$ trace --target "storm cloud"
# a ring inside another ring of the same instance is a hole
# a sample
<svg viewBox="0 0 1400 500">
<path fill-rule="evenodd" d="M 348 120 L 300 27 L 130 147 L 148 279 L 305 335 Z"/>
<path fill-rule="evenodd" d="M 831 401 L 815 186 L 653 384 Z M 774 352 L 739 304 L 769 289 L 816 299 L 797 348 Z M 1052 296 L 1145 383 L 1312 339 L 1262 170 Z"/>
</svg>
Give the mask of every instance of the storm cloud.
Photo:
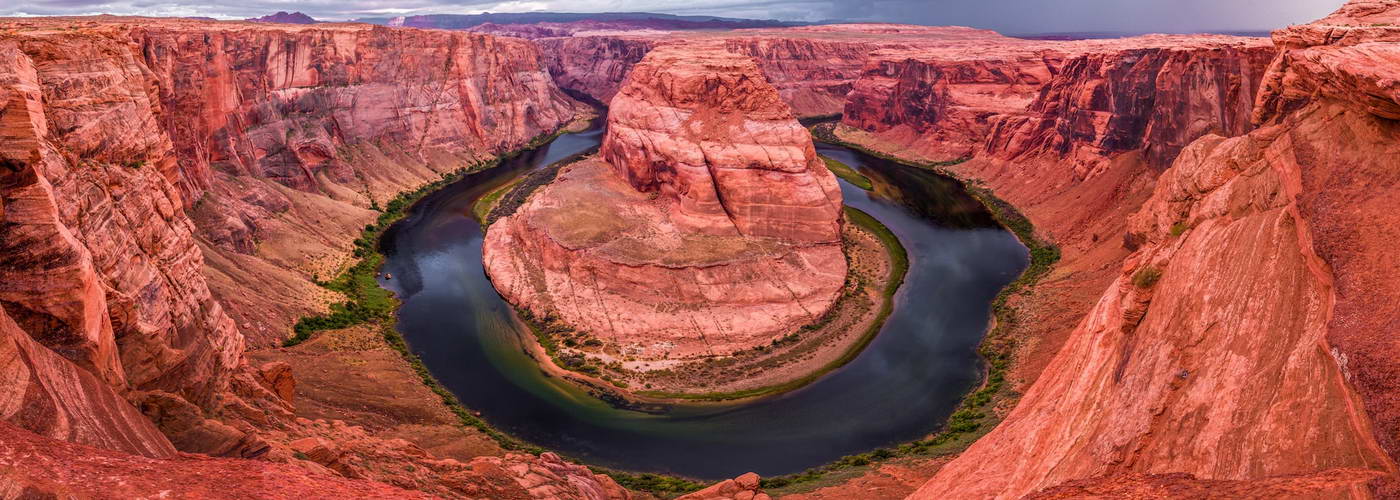
<svg viewBox="0 0 1400 500">
<path fill-rule="evenodd" d="M 302 1 L 242 0 L 211 5 L 207 0 L 12 0 L 0 5 L 0 16 L 112 14 L 162 16 L 205 16 L 226 19 L 254 17 L 278 11 L 300 11 L 319 19 L 331 20 L 423 14 L 475 14 L 485 12 L 600 12 L 639 11 L 805 21 L 834 19 L 940 25 L 965 25 L 1013 33 L 1077 31 L 1178 32 L 1272 29 L 1320 18 L 1338 7 L 1344 0 L 503 0 L 316 0 Z"/>
</svg>

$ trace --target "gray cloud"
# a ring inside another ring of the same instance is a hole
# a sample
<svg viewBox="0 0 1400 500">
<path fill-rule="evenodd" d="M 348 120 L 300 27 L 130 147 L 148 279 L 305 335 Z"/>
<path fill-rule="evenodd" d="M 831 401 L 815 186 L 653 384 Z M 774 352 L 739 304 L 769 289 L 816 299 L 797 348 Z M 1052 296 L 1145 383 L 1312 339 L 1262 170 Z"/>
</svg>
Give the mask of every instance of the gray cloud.
<svg viewBox="0 0 1400 500">
<path fill-rule="evenodd" d="M 104 13 L 127 15 L 179 16 L 206 16 L 227 19 L 253 17 L 281 10 L 301 11 L 319 19 L 342 20 L 360 17 L 444 13 L 517 12 L 544 10 L 569 12 L 642 11 L 810 21 L 836 19 L 942 25 L 966 25 L 1014 33 L 1069 31 L 1185 32 L 1213 30 L 1265 30 L 1316 19 L 1337 8 L 1344 0 L 311 0 L 301 1 L 243 0 L 212 5 L 205 0 L 28 0 L 0 5 L 0 16 L 27 15 L 78 15 Z"/>
</svg>

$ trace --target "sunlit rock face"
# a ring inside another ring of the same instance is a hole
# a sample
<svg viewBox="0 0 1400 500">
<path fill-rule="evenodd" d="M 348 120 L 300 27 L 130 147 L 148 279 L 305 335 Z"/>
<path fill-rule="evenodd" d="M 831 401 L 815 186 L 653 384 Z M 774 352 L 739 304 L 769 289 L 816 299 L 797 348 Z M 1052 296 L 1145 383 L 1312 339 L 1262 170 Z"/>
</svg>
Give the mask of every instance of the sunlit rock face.
<svg viewBox="0 0 1400 500">
<path fill-rule="evenodd" d="M 509 301 L 540 316 L 554 316 L 640 358 L 683 357 L 730 353 L 768 343 L 823 315 L 833 304 L 845 279 L 846 265 L 840 246 L 841 195 L 835 180 L 816 155 L 811 140 L 752 59 L 716 48 L 687 45 L 655 49 L 636 67 L 611 104 L 608 133 L 599 154 L 563 170 L 555 182 L 536 193 L 514 215 L 497 221 L 488 231 L 484 251 L 487 270 L 498 289 Z"/>
<path fill-rule="evenodd" d="M 1396 294 L 1400 292 L 1400 258 L 1393 243 L 1400 220 L 1393 208 L 1400 192 L 1400 142 L 1397 58 L 1400 54 L 1400 2 L 1353 2 L 1318 23 L 1279 30 L 1274 36 L 1279 52 L 1261 82 L 1251 132 L 1227 139 L 1228 125 L 1185 146 L 1157 180 L 1149 198 L 1127 223 L 1124 245 L 1131 251 L 1113 281 L 1004 423 L 940 470 L 914 497 L 1018 498 L 1042 489 L 1045 498 L 1128 494 L 1150 488 L 1190 496 L 1247 494 L 1297 498 L 1391 498 L 1400 493 L 1395 477 L 1400 412 L 1395 404 L 1397 343 L 1387 333 L 1397 328 Z"/>
</svg>

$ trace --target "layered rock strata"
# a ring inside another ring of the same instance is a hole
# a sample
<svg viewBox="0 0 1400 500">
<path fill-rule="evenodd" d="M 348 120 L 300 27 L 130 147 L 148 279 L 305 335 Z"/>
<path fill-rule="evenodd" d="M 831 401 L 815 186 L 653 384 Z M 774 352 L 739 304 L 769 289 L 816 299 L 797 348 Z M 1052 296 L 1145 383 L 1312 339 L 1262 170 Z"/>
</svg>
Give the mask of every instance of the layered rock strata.
<svg viewBox="0 0 1400 500">
<path fill-rule="evenodd" d="M 178 183 L 208 255 L 214 291 L 256 346 L 279 343 L 286 331 L 264 326 L 288 324 L 318 308 L 314 279 L 330 279 L 354 236 L 392 196 L 522 145 L 567 124 L 584 109 L 554 86 L 534 46 L 524 41 L 468 33 L 393 29 L 363 26 L 277 27 L 243 30 L 164 24 L 132 30 L 128 35 L 160 93 L 159 124 L 173 142 Z M 278 298 L 272 307 L 241 292 L 255 288 Z"/>
<path fill-rule="evenodd" d="M 1050 153 L 1080 164 L 1129 151 L 1143 150 L 1157 170 L 1165 169 L 1184 145 L 1207 133 L 1238 135 L 1250 130 L 1248 118 L 1261 76 L 1275 50 L 1264 40 L 1221 36 L 1155 36 L 1107 41 L 1052 42 L 1019 40 L 982 49 L 971 46 L 929 49 L 888 50 L 875 53 L 847 101 L 842 124 L 888 144 L 910 148 L 930 161 L 949 161 L 984 155 L 1014 160 Z"/>
<path fill-rule="evenodd" d="M 996 121 L 984 151 L 1014 161 L 1030 156 L 1053 153 L 1074 164 L 1081 176 L 1093 175 L 1090 171 L 1102 158 L 1140 150 L 1148 165 L 1159 171 L 1167 168 L 1186 145 L 1207 134 L 1238 136 L 1253 129 L 1250 118 L 1263 74 L 1277 51 L 1263 40 L 1232 37 L 1193 36 L 1189 37 L 1153 36 L 1122 40 L 1123 48 L 1096 51 L 1067 59 L 1023 114 Z"/>
<path fill-rule="evenodd" d="M 157 123 L 160 105 L 142 67 L 132 58 L 128 47 L 99 34 L 12 37 L 0 41 L 0 80 L 5 82 L 0 148 L 0 203 L 4 207 L 0 228 L 0 305 L 30 337 L 107 383 L 111 390 L 135 403 L 188 410 L 178 426 L 161 426 L 181 450 L 244 454 L 266 449 L 244 429 L 235 429 L 206 418 L 222 414 L 285 414 L 284 403 L 252 382 L 242 358 L 243 337 L 210 292 L 202 273 L 203 260 L 174 178 L 177 174 L 170 140 Z"/>
<path fill-rule="evenodd" d="M 294 418 L 292 401 L 295 385 L 286 363 L 253 368 L 244 359 L 245 331 L 263 345 L 281 341 L 296 316 L 325 307 L 311 280 L 328 277 L 349 251 L 351 241 L 390 196 L 522 145 L 571 121 L 582 108 L 553 85 L 533 45 L 481 35 L 334 25 L 315 28 L 106 17 L 0 20 L 0 374 L 0 418 L 6 422 L 4 491 L 15 485 L 33 494 L 154 496 L 173 489 L 211 496 L 297 490 L 259 487 L 256 481 L 218 478 L 259 477 L 378 497 L 413 497 L 416 493 L 344 478 L 370 478 L 440 495 L 524 498 L 625 498 L 628 494 L 611 481 L 553 457 L 488 457 L 461 462 L 439 459 L 403 440 L 386 439 L 364 428 Z M 179 454 L 174 450 L 273 461 L 213 460 Z M 111 482 L 73 486 L 99 469 Z"/>
<path fill-rule="evenodd" d="M 721 355 L 765 344 L 819 318 L 835 303 L 847 271 L 840 241 L 842 198 L 834 177 L 816 155 L 810 139 L 751 58 L 708 47 L 670 46 L 652 51 L 635 69 L 611 105 L 608 134 L 598 155 L 563 169 L 554 183 L 534 194 L 516 214 L 499 220 L 489 229 L 483 249 L 487 272 L 504 297 L 538 317 L 554 317 L 642 359 Z"/>
<path fill-rule="evenodd" d="M 934 47 L 982 44 L 1016 43 L 1015 39 L 1007 38 L 990 31 L 958 27 L 928 27 L 899 25 L 859 24 L 777 29 L 752 29 L 713 33 L 681 32 L 642 32 L 580 33 L 569 36 L 539 39 L 552 75 L 560 87 L 573 90 L 605 103 L 610 102 L 632 67 L 653 47 L 666 44 L 719 43 L 730 52 L 753 57 L 783 98 L 798 116 L 833 115 L 842 111 L 846 97 L 873 53 L 881 49 L 895 49 L 913 46 Z"/>
<path fill-rule="evenodd" d="M 1252 102 L 1274 49 L 1261 39 L 1206 36 L 1150 36 L 1125 39 L 1066 42 L 1028 41 L 971 50 L 944 49 L 883 52 L 850 96 L 848 111 L 836 133 L 846 140 L 922 162 L 963 161 L 946 169 L 983 183 L 1034 221 L 1038 235 L 1060 247 L 1062 258 L 1055 272 L 1047 276 L 1035 295 L 1013 297 L 1010 303 L 1024 320 L 1017 322 L 1018 363 L 1011 379 L 1019 384 L 1030 384 L 1118 273 L 1118 265 L 1129 254 L 1120 243 L 1128 218 L 1149 196 L 1160 171 L 1174 158 L 1179 145 L 1209 133 L 1236 135 L 1249 131 Z"/>
<path fill-rule="evenodd" d="M 1400 149 L 1395 121 L 1400 107 L 1394 70 L 1400 31 L 1387 22 L 1400 19 L 1400 2 L 1353 2 L 1319 23 L 1280 30 L 1274 37 L 1281 51 L 1265 78 L 1256 106 L 1257 129 L 1236 138 L 1208 135 L 1187 146 L 1158 181 L 1150 198 L 1130 220 L 1124 244 L 1133 251 L 1100 299 L 1003 424 L 945 467 L 914 496 L 918 498 L 973 497 L 1015 498 L 1047 487 L 1044 496 L 1141 491 L 1267 491 L 1298 498 L 1388 498 L 1400 493 L 1396 480 L 1395 341 L 1380 333 L 1395 328 L 1394 299 L 1400 275 L 1390 255 Z"/>
</svg>

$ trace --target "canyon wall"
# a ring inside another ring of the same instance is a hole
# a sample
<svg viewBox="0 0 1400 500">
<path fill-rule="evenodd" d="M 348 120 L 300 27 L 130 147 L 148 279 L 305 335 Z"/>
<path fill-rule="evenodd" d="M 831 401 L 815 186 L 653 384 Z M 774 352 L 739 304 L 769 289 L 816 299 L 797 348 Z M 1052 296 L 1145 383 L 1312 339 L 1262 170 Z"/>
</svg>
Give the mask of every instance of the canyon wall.
<svg viewBox="0 0 1400 500">
<path fill-rule="evenodd" d="M 1015 40 L 986 50 L 974 46 L 877 51 L 847 100 L 842 125 L 870 135 L 869 142 L 906 149 L 928 161 L 950 161 L 985 155 L 1016 161 L 1048 153 L 1077 164 L 1098 164 L 1103 159 L 1124 152 L 1142 150 L 1151 165 L 1163 170 L 1186 144 L 1207 133 L 1238 135 L 1248 131 L 1254 95 L 1274 50 L 1265 40 L 1222 36 L 1153 36 L 1117 40 L 1062 42 Z"/>
<path fill-rule="evenodd" d="M 778 29 L 753 29 L 714 33 L 683 32 L 587 34 L 538 40 L 556 82 L 561 87 L 579 92 L 603 103 L 609 103 L 634 65 L 650 50 L 659 45 L 720 44 L 723 50 L 752 57 L 798 117 L 834 115 L 842 112 L 846 96 L 863 73 L 866 64 L 876 50 L 912 47 L 947 47 L 976 45 L 985 48 L 1018 41 L 990 31 L 959 27 L 926 27 L 901 25 L 857 24 Z"/>
<path fill-rule="evenodd" d="M 728 354 L 766 344 L 820 318 L 832 306 L 844 282 L 846 267 L 840 239 L 842 197 L 835 179 L 815 153 L 810 137 L 751 59 L 713 46 L 665 46 L 647 54 L 611 103 L 608 132 L 599 155 L 561 170 L 555 182 L 536 193 L 514 215 L 500 219 L 488 231 L 483 250 L 488 274 L 505 299 L 541 317 L 555 317 L 639 359 L 685 358 Z"/>
<path fill-rule="evenodd" d="M 182 197 L 173 180 L 176 161 L 171 142 L 155 118 L 161 112 L 154 88 L 128 46 L 102 34 L 85 34 L 21 37 L 0 41 L 0 74 L 7 85 L 0 144 L 0 196 L 4 218 L 0 225 L 0 307 L 37 342 L 105 381 L 112 390 L 146 409 L 147 415 L 177 410 L 184 415 L 179 421 L 156 419 L 157 424 L 181 450 L 229 454 L 257 454 L 266 448 L 245 429 L 232 428 L 206 416 L 242 421 L 241 415 L 285 414 L 284 403 L 255 383 L 242 360 L 243 338 L 206 285 L 194 226 L 183 210 Z"/>
<path fill-rule="evenodd" d="M 526 42 L 470 34 L 339 26 L 304 28 L 164 19 L 50 18 L 0 21 L 0 372 L 8 382 L 0 397 L 5 492 L 151 496 L 174 489 L 217 497 L 243 496 L 254 490 L 285 499 L 323 489 L 381 497 L 425 496 L 400 487 L 441 495 L 525 498 L 628 498 L 616 483 L 552 456 L 477 457 L 462 462 L 434 457 L 416 445 L 344 423 L 298 419 L 293 412 L 291 376 L 283 363 L 252 368 L 244 358 L 245 331 L 261 346 L 281 341 L 296 316 L 323 308 L 326 299 L 311 280 L 328 277 L 349 254 L 350 242 L 394 193 L 433 181 L 558 129 L 586 110 L 554 86 L 534 47 Z M 257 460 L 214 460 L 179 451 Z M 116 480 L 90 482 L 93 473 Z"/>
<path fill-rule="evenodd" d="M 1055 77 L 1045 86 L 1023 116 L 1013 116 L 996 123 L 985 148 L 987 152 L 1012 161 L 1047 153 L 1057 153 L 1062 160 L 1073 163 L 1081 176 L 1092 175 L 1087 170 L 1104 158 L 1131 151 L 1141 151 L 1148 165 L 1160 171 L 1168 167 L 1183 147 L 1207 133 L 1228 136 L 1242 135 L 1250 130 L 1253 105 L 1264 71 L 1276 52 L 1265 40 L 1210 36 L 1174 37 L 1151 36 L 1123 41 L 1123 49 L 1093 52 L 1068 59 L 1057 69 Z"/>
<path fill-rule="evenodd" d="M 1003 423 L 925 483 L 914 498 L 977 497 L 1014 498 L 1046 488 L 1045 496 L 1142 491 L 1150 484 L 1159 491 L 1272 491 L 1295 498 L 1391 498 L 1400 493 L 1395 477 L 1397 411 L 1394 403 L 1397 342 L 1384 333 L 1394 329 L 1400 273 L 1389 242 L 1399 221 L 1393 214 L 1400 161 L 1400 109 L 1394 63 L 1400 51 L 1400 1 L 1354 2 L 1318 23 L 1281 30 L 1274 35 L 1280 52 L 1263 78 L 1255 109 L 1257 129 L 1230 139 L 1221 135 L 1253 127 L 1235 119 L 1215 121 L 1214 131 L 1185 147 L 1156 182 L 1150 197 L 1129 220 L 1123 243 L 1131 252 L 1095 304 Z M 1164 135 L 1143 135 L 1166 153 L 1192 133 L 1177 126 Z M 1213 79 L 1192 79 L 1210 89 L 1233 88 Z M 1213 115 L 1225 106 L 1185 106 Z"/>
<path fill-rule="evenodd" d="M 863 69 L 843 105 L 842 124 L 874 135 L 884 142 L 908 147 L 935 161 L 951 161 L 970 157 L 984 144 L 994 125 L 995 117 L 1023 112 L 1040 90 L 1058 71 L 1064 55 L 1022 42 L 1014 42 L 998 50 L 935 51 L 932 56 L 926 50 L 912 49 L 878 51 Z"/>
<path fill-rule="evenodd" d="M 560 88 L 572 90 L 603 104 L 609 104 L 634 66 L 656 45 L 656 41 L 645 38 L 590 36 L 584 37 L 550 38 L 537 40 L 553 79 Z"/>
<path fill-rule="evenodd" d="M 1061 259 L 1032 294 L 1019 294 L 1009 300 L 1019 319 L 1013 326 L 1017 360 L 1009 377 L 1018 388 L 1031 384 L 1119 272 L 1118 266 L 1128 253 L 1120 242 L 1130 216 L 1149 197 L 1161 168 L 1151 158 L 1174 155 L 1176 146 L 1210 132 L 1235 135 L 1249 131 L 1250 106 L 1274 49 L 1263 39 L 1202 35 L 1063 42 L 1023 40 L 993 45 L 879 52 L 849 97 L 846 115 L 834 132 L 846 141 L 920 162 L 962 162 L 941 167 L 988 187 L 1034 222 L 1037 235 L 1059 247 Z"/>
<path fill-rule="evenodd" d="M 525 41 L 468 33 L 393 29 L 366 26 L 276 27 L 249 30 L 213 29 L 206 25 L 159 24 L 126 33 L 158 93 L 163 112 L 156 117 L 173 142 L 176 162 L 168 176 L 177 180 L 207 254 L 214 291 L 256 347 L 278 343 L 287 333 L 277 328 L 320 308 L 321 293 L 311 281 L 331 278 L 358 232 L 392 196 L 522 145 L 567 124 L 585 109 L 554 87 L 536 48 Z M 262 297 L 248 297 L 243 290 L 262 289 Z"/>
</svg>

